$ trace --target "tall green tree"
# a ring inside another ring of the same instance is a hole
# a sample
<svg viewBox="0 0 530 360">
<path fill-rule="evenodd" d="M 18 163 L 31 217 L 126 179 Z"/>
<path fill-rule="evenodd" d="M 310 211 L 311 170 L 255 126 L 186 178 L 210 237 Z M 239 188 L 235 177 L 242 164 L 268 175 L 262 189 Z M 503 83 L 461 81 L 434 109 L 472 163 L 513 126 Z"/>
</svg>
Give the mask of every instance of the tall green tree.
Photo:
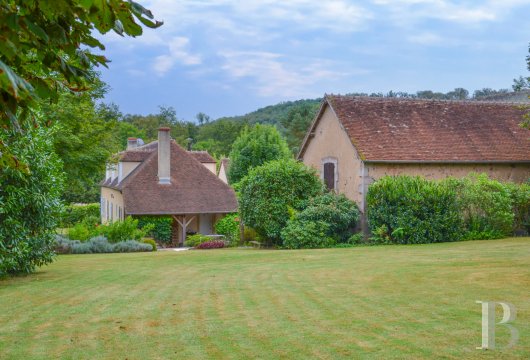
<svg viewBox="0 0 530 360">
<path fill-rule="evenodd" d="M 287 115 L 280 120 L 280 123 L 284 129 L 284 133 L 286 137 L 288 145 L 292 152 L 294 154 L 298 153 L 299 148 L 304 137 L 310 125 L 316 114 L 320 105 L 319 103 L 309 102 L 304 102 L 297 106 L 290 109 Z"/>
<path fill-rule="evenodd" d="M 162 126 L 169 127 L 170 129 L 171 137 L 182 146 L 187 147 L 189 137 L 194 140 L 197 138 L 198 127 L 195 123 L 188 121 L 184 121 L 177 118 L 176 111 L 173 107 L 168 107 L 160 106 L 158 114 L 138 115 L 133 115 L 129 114 L 124 117 L 123 121 L 132 125 L 139 131 L 145 135 L 142 139 L 147 142 L 149 142 L 157 139 L 158 135 L 158 129 Z M 136 136 L 132 134 L 128 136 Z"/>
<path fill-rule="evenodd" d="M 231 184 L 237 183 L 244 177 L 245 177 L 251 168 L 259 166 L 273 160 L 285 160 L 292 157 L 287 144 L 278 131 L 274 126 L 257 124 L 251 128 L 246 127 L 235 141 L 230 152 L 230 167 L 228 173 L 228 178 Z"/>
<path fill-rule="evenodd" d="M 153 20 L 151 12 L 132 0 L 3 0 L 0 4 L 0 218 L 0 273 L 30 272 L 36 267 L 51 261 L 51 232 L 54 227 L 62 185 L 59 173 L 60 163 L 54 152 L 51 136 L 44 127 L 54 126 L 53 118 L 43 119 L 39 116 L 39 101 L 57 102 L 64 92 L 83 92 L 88 90 L 96 83 L 97 75 L 92 69 L 99 65 L 106 66 L 109 61 L 100 53 L 95 53 L 93 49 L 105 50 L 104 46 L 95 36 L 96 31 L 103 34 L 112 30 L 121 35 L 137 36 L 142 34 L 142 25 L 155 28 L 162 24 Z"/>
<path fill-rule="evenodd" d="M 95 53 L 92 49 L 105 50 L 104 46 L 95 36 L 96 31 L 104 35 L 111 30 L 121 35 L 138 36 L 142 34 L 142 27 L 137 21 L 146 26 L 156 28 L 163 24 L 153 20 L 152 13 L 134 1 L 114 0 L 5 0 L 0 3 L 0 128 L 22 130 L 22 122 L 31 121 L 36 125 L 36 120 L 32 113 L 38 99 L 46 99 L 57 100 L 58 94 L 63 90 L 83 91 L 89 88 L 94 80 L 92 68 L 99 65 L 107 66 L 108 60 L 105 56 Z M 0 143 L 0 165 L 16 166 L 20 164 L 5 145 Z"/>
<path fill-rule="evenodd" d="M 6 167 L 0 168 L 0 277 L 7 274 L 24 273 L 32 272 L 38 266 L 51 262 L 53 258 L 53 244 L 58 215 L 62 208 L 60 199 L 63 183 L 63 176 L 60 159 L 53 151 L 53 129 L 42 127 L 35 128 L 29 127 L 24 130 L 23 135 L 16 135 L 14 130 L 0 132 L 0 138 L 18 160 L 27 164 L 30 170 L 26 173 L 20 171 L 15 167 Z"/>
<path fill-rule="evenodd" d="M 99 195 L 98 183 L 104 176 L 106 162 L 112 154 L 122 149 L 120 141 L 115 134 L 118 124 L 116 109 L 109 110 L 108 106 L 97 106 L 96 101 L 102 97 L 105 91 L 105 85 L 100 82 L 94 90 L 78 94 L 68 93 L 62 93 L 56 103 L 41 102 L 41 111 L 44 118 L 54 122 L 57 129 L 53 139 L 54 150 L 62 160 L 66 177 L 65 189 L 62 197 L 67 202 L 78 202 L 85 203 L 98 201 Z"/>
<path fill-rule="evenodd" d="M 239 135 L 246 124 L 245 120 L 225 119 L 220 119 L 202 125 L 197 128 L 196 141 L 194 145 L 194 149 L 199 150 L 207 150 L 213 155 L 219 158 L 228 155 L 234 142 Z"/>
</svg>

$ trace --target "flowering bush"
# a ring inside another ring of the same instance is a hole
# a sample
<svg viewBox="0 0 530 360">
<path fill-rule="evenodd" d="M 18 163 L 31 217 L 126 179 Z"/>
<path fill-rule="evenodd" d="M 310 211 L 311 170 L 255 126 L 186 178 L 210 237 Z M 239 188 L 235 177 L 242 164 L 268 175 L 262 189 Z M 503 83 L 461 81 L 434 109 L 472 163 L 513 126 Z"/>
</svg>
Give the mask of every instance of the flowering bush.
<svg viewBox="0 0 530 360">
<path fill-rule="evenodd" d="M 204 242 L 200 244 L 195 248 L 199 249 L 211 249 L 222 248 L 225 246 L 225 242 L 220 240 L 212 240 L 214 241 L 210 241 Z"/>
</svg>

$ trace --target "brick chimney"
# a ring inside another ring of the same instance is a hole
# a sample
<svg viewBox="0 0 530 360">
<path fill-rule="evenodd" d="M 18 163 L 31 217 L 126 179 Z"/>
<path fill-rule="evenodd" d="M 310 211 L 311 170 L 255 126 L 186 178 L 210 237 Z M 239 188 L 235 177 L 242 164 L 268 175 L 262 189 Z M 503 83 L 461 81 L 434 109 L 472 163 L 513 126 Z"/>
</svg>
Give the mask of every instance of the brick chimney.
<svg viewBox="0 0 530 360">
<path fill-rule="evenodd" d="M 170 129 L 166 127 L 160 127 L 158 133 L 158 172 L 159 184 L 170 184 Z"/>
<path fill-rule="evenodd" d="M 134 137 L 129 137 L 128 139 L 127 146 L 127 150 L 131 150 L 137 148 L 138 146 L 138 139 Z"/>
</svg>

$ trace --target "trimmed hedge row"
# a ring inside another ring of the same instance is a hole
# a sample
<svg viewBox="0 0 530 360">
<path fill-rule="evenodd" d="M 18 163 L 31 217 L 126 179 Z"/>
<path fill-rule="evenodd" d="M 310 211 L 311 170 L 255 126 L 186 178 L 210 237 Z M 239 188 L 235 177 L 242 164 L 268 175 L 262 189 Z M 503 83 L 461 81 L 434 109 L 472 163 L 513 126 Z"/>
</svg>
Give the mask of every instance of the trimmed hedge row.
<svg viewBox="0 0 530 360">
<path fill-rule="evenodd" d="M 71 227 L 78 223 L 89 223 L 93 225 L 100 222 L 100 203 L 91 203 L 89 204 L 72 204 L 65 207 L 65 210 L 62 214 L 60 223 L 60 227 L 66 228 Z"/>
<path fill-rule="evenodd" d="M 465 239 L 490 239 L 511 236 L 516 230 L 529 232 L 530 220 L 530 185 L 524 184 L 503 183 L 490 179 L 484 174 L 471 174 L 463 179 L 450 178 L 438 181 L 430 181 L 420 177 L 401 176 L 381 178 L 370 186 L 367 196 L 367 215 L 373 241 L 377 243 L 409 244 L 454 241 Z"/>
<path fill-rule="evenodd" d="M 149 228 L 148 235 L 154 238 L 157 242 L 167 244 L 171 243 L 172 239 L 172 218 L 169 216 L 140 216 L 134 218 L 138 220 L 138 226 L 143 229 L 144 228 Z"/>
</svg>

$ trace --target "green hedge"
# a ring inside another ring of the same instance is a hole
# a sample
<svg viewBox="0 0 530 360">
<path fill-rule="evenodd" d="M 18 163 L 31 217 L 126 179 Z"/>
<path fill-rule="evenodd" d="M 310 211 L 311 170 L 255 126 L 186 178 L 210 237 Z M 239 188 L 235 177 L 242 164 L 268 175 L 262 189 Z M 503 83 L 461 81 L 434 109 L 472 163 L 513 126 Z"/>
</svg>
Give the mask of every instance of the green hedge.
<svg viewBox="0 0 530 360">
<path fill-rule="evenodd" d="M 160 243 L 164 243 L 169 244 L 172 240 L 172 218 L 169 216 L 141 216 L 135 218 L 138 219 L 140 228 L 144 228 L 148 226 L 153 228 L 147 233 L 153 238 Z"/>
<path fill-rule="evenodd" d="M 526 183 L 520 185 L 508 184 L 512 201 L 512 210 L 514 214 L 514 231 L 526 231 L 527 234 L 530 234 L 530 183 Z"/>
<path fill-rule="evenodd" d="M 418 177 L 403 176 L 382 178 L 371 185 L 367 195 L 367 215 L 373 241 L 377 243 L 398 243 L 402 244 L 421 243 L 428 243 L 466 239 L 490 239 L 511 236 L 514 232 L 529 231 L 530 213 L 530 186 L 526 184 L 503 183 L 490 179 L 484 174 L 472 174 L 462 179 L 450 178 L 438 181 L 431 181 Z"/>
<path fill-rule="evenodd" d="M 65 210 L 61 217 L 60 227 L 64 228 L 71 227 L 78 223 L 84 222 L 85 223 L 100 223 L 100 203 L 91 203 L 89 204 L 72 204 L 65 207 Z"/>
<path fill-rule="evenodd" d="M 486 174 L 471 174 L 466 177 L 461 179 L 448 179 L 444 181 L 444 184 L 455 189 L 465 230 L 463 237 L 466 239 L 489 239 L 500 238 L 510 236 L 513 232 L 515 216 L 512 206 L 511 187 L 519 188 L 516 184 L 504 184 L 498 181 L 490 179 Z"/>
<path fill-rule="evenodd" d="M 429 181 L 419 177 L 400 176 L 396 177 L 384 177 L 374 183 L 370 186 L 366 197 L 368 222 L 375 242 L 380 243 L 396 243 L 401 244 L 430 243 L 460 240 L 462 235 L 462 220 L 455 190 L 441 182 Z"/>
</svg>

